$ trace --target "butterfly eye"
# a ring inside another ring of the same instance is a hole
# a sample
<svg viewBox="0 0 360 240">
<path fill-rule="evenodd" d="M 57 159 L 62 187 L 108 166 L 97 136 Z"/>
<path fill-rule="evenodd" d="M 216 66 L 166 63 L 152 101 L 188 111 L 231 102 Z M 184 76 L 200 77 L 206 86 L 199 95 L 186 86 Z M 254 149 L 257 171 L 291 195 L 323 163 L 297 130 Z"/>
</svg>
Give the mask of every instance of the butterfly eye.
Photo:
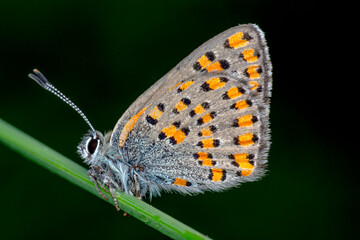
<svg viewBox="0 0 360 240">
<path fill-rule="evenodd" d="M 94 154 L 94 153 L 98 147 L 99 143 L 99 141 L 100 140 L 91 138 L 88 142 L 87 145 L 87 149 L 90 154 Z"/>
</svg>

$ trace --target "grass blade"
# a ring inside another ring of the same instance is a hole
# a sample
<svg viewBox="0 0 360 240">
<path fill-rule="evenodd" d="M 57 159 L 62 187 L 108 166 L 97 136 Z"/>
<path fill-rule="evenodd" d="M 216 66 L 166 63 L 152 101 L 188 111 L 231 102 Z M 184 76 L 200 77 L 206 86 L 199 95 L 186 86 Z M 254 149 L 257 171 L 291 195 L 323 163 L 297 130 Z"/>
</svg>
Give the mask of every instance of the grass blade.
<svg viewBox="0 0 360 240">
<path fill-rule="evenodd" d="M 0 141 L 15 151 L 52 172 L 64 178 L 70 182 L 80 187 L 101 198 L 101 197 L 96 190 L 93 183 L 89 179 L 87 175 L 87 169 L 79 165 L 67 158 L 40 142 L 0 119 Z M 211 239 L 202 234 L 144 202 L 132 196 L 122 193 L 117 193 L 117 196 L 121 209 L 164 234 L 174 239 Z M 108 199 L 107 202 L 112 203 L 110 195 L 105 192 L 104 193 Z"/>
</svg>

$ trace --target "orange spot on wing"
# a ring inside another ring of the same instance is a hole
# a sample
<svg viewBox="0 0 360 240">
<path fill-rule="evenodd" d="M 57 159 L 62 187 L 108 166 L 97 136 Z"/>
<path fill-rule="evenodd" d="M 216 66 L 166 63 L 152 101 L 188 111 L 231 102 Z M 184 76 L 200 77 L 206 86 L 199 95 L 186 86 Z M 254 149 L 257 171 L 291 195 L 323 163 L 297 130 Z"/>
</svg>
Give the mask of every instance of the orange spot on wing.
<svg viewBox="0 0 360 240">
<path fill-rule="evenodd" d="M 254 86 L 250 88 L 252 89 L 250 90 L 256 90 L 257 89 L 259 85 L 258 82 L 254 81 L 250 81 L 249 84 Z"/>
<path fill-rule="evenodd" d="M 260 75 L 257 70 L 259 69 L 259 66 L 257 65 L 252 65 L 254 66 L 250 66 L 247 70 L 247 74 L 248 72 L 249 76 L 251 79 L 258 78 L 260 77 Z"/>
<path fill-rule="evenodd" d="M 212 181 L 221 181 L 223 177 L 223 171 L 222 169 L 212 168 L 211 171 L 213 176 L 212 177 Z"/>
<path fill-rule="evenodd" d="M 243 153 L 239 154 L 233 154 L 233 156 L 236 162 L 239 164 L 242 162 L 248 162 L 248 158 L 249 154 L 247 153 Z"/>
<path fill-rule="evenodd" d="M 240 47 L 246 46 L 249 42 L 245 39 L 243 39 L 244 34 L 242 33 L 244 32 L 239 32 L 234 34 L 228 38 L 229 47 L 236 49 Z"/>
<path fill-rule="evenodd" d="M 187 186 L 188 182 L 189 181 L 180 178 L 176 178 L 173 184 L 174 185 L 183 186 Z"/>
<path fill-rule="evenodd" d="M 231 99 L 236 98 L 242 95 L 242 94 L 237 87 L 236 87 L 229 89 L 227 92 L 227 96 Z"/>
<path fill-rule="evenodd" d="M 188 81 L 182 84 L 180 87 L 181 90 L 185 90 L 186 89 L 194 83 L 194 81 L 192 80 L 190 81 Z"/>
<path fill-rule="evenodd" d="M 187 108 L 187 105 L 185 104 L 181 101 L 180 100 L 177 104 L 176 102 L 175 109 L 180 112 L 181 111 Z"/>
<path fill-rule="evenodd" d="M 177 130 L 173 136 L 173 137 L 177 143 L 178 144 L 182 142 L 182 140 L 183 142 L 186 136 L 185 133 L 181 130 Z"/>
<path fill-rule="evenodd" d="M 205 128 L 201 130 L 202 136 L 210 136 L 212 134 L 212 130 L 211 132 L 210 127 L 206 127 L 208 128 Z"/>
<path fill-rule="evenodd" d="M 210 160 L 208 153 L 200 152 L 197 153 L 199 157 L 198 156 L 198 160 Z"/>
<path fill-rule="evenodd" d="M 170 125 L 170 126 L 163 129 L 162 131 L 167 137 L 171 137 L 174 136 L 177 130 L 175 129 L 177 129 L 174 125 Z"/>
<path fill-rule="evenodd" d="M 253 119 L 253 115 L 245 115 L 243 116 L 238 118 L 238 126 L 243 127 L 251 126 L 253 124 L 252 117 Z"/>
<path fill-rule="evenodd" d="M 196 114 L 200 114 L 205 112 L 206 111 L 200 104 L 198 105 L 193 109 L 195 113 Z"/>
<path fill-rule="evenodd" d="M 213 166 L 213 161 L 210 159 L 205 159 L 202 161 L 202 165 L 205 166 Z"/>
<path fill-rule="evenodd" d="M 254 166 L 247 162 L 246 163 L 244 162 L 245 163 L 240 163 L 239 166 L 241 169 L 241 175 L 246 176 L 252 175 L 250 174 L 253 172 Z"/>
<path fill-rule="evenodd" d="M 249 154 L 245 153 L 240 153 L 242 154 L 235 154 L 233 155 L 236 162 L 239 166 L 241 169 L 241 175 L 244 176 L 248 176 L 253 172 L 254 166 L 250 163 L 249 162 Z"/>
<path fill-rule="evenodd" d="M 119 146 L 122 147 L 124 145 L 129 133 L 130 133 L 133 128 L 135 124 L 138 120 L 139 118 L 144 112 L 148 107 L 145 107 L 138 113 L 134 116 L 127 122 L 122 130 L 122 131 L 119 138 Z"/>
<path fill-rule="evenodd" d="M 244 50 L 242 54 L 243 54 L 243 58 L 248 62 L 251 63 L 249 62 L 253 62 L 257 60 L 259 58 L 256 56 L 254 56 L 255 50 L 253 49 L 246 49 L 248 50 Z"/>
<path fill-rule="evenodd" d="M 216 61 L 218 62 L 215 62 L 210 65 L 206 67 L 206 70 L 209 72 L 215 71 L 219 71 L 219 72 L 223 70 L 224 70 L 221 66 L 220 62 Z"/>
<path fill-rule="evenodd" d="M 212 139 L 204 139 L 201 141 L 203 145 L 203 148 L 209 149 L 210 148 L 214 148 L 214 140 Z"/>
<path fill-rule="evenodd" d="M 240 135 L 238 138 L 238 144 L 240 144 L 242 146 L 248 146 L 254 144 L 253 137 L 255 136 L 251 133 L 245 133 L 247 134 Z"/>
<path fill-rule="evenodd" d="M 213 119 L 210 113 L 205 114 L 202 118 L 204 124 L 205 123 L 206 123 Z"/>
<path fill-rule="evenodd" d="M 150 115 L 153 119 L 157 119 L 161 117 L 159 116 L 161 116 L 163 112 L 159 110 L 157 106 L 150 112 L 149 117 Z"/>
<path fill-rule="evenodd" d="M 225 86 L 226 83 L 220 80 L 222 79 L 219 78 L 212 78 L 206 81 L 206 82 L 209 86 L 210 89 L 214 90 L 222 87 Z"/>
<path fill-rule="evenodd" d="M 209 65 L 210 63 L 211 65 L 211 61 L 204 55 L 202 55 L 202 57 L 197 61 L 200 65 L 202 69 L 203 68 Z"/>
<path fill-rule="evenodd" d="M 243 101 L 239 101 L 235 104 L 235 108 L 241 110 L 239 109 L 244 109 L 250 106 L 247 104 L 246 100 L 241 100 Z"/>
</svg>

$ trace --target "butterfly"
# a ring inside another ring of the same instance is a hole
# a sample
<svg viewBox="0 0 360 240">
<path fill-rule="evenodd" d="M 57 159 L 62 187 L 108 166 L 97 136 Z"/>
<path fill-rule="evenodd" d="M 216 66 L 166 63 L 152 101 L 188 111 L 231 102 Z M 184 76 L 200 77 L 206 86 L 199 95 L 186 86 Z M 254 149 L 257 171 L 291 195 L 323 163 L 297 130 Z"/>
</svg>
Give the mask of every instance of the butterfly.
<svg viewBox="0 0 360 240">
<path fill-rule="evenodd" d="M 77 149 L 80 155 L 89 166 L 88 174 L 100 194 L 105 198 L 99 186 L 106 189 L 112 194 L 116 208 L 120 210 L 114 193 L 121 191 L 141 199 L 146 196 L 151 197 L 160 195 L 161 191 L 174 191 L 186 194 L 195 194 L 207 191 L 219 191 L 233 187 L 245 182 L 257 180 L 263 176 L 266 170 L 267 157 L 270 144 L 269 109 L 272 84 L 272 67 L 264 35 L 257 25 L 247 24 L 231 28 L 209 40 L 194 51 L 134 101 L 120 118 L 111 132 L 104 134 L 95 130 L 81 110 L 71 101 L 51 84 L 41 72 L 35 69 L 29 76 L 47 90 L 58 96 L 78 112 L 90 127 L 89 132 L 84 136 Z"/>
</svg>

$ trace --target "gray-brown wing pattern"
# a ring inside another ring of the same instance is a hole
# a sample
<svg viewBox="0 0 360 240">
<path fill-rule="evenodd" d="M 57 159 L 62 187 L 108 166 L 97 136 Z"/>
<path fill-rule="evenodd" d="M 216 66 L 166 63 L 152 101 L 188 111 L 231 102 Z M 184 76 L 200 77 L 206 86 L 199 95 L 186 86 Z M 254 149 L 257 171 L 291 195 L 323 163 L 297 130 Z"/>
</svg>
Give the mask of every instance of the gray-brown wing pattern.
<svg viewBox="0 0 360 240">
<path fill-rule="evenodd" d="M 137 99 L 124 114 L 117 123 L 111 137 L 112 146 L 118 148 L 130 165 L 140 166 L 142 177 L 148 181 L 150 193 L 159 189 L 174 190 L 189 193 L 200 192 L 206 190 L 219 190 L 234 186 L 242 182 L 255 180 L 264 174 L 270 141 L 269 136 L 269 105 L 271 86 L 271 65 L 263 33 L 256 25 L 248 24 L 232 28 L 212 38 L 193 52 Z"/>
</svg>

